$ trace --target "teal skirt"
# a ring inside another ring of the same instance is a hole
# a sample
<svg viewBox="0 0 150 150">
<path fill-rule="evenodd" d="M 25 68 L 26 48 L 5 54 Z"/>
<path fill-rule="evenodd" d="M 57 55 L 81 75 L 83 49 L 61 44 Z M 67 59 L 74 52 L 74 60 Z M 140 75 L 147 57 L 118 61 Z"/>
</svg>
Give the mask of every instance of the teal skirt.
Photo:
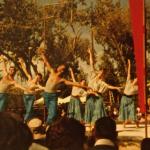
<svg viewBox="0 0 150 150">
<path fill-rule="evenodd" d="M 5 110 L 8 102 L 8 94 L 4 93 L 0 93 L 0 112 Z"/>
<path fill-rule="evenodd" d="M 96 100 L 94 106 L 95 106 L 94 109 L 93 114 L 92 121 L 93 125 L 95 123 L 97 119 L 107 116 L 104 104 L 103 100 L 103 96 L 99 95 L 100 96 L 96 96 Z"/>
<path fill-rule="evenodd" d="M 75 97 L 71 96 L 70 101 L 68 105 L 68 117 L 71 118 L 75 118 L 77 120 L 81 121 L 82 120 L 81 107 L 81 102 L 79 98 L 77 97 Z"/>
<path fill-rule="evenodd" d="M 85 114 L 84 119 L 85 123 L 90 123 L 94 124 L 96 120 L 102 117 L 107 116 L 106 111 L 104 106 L 103 97 L 101 95 L 97 96 L 90 94 L 87 98 L 87 100 L 85 106 Z"/>
<path fill-rule="evenodd" d="M 135 96 L 129 96 L 123 95 L 121 99 L 120 107 L 119 112 L 119 118 L 117 118 L 121 121 L 127 121 L 125 120 L 136 121 L 137 119 L 136 113 L 135 100 Z"/>
</svg>

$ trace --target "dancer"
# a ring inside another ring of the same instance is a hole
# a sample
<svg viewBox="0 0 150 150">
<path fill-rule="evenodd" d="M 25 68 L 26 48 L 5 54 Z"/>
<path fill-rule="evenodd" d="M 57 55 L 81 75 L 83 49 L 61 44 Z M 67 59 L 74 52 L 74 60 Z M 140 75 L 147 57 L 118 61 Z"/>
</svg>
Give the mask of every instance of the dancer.
<svg viewBox="0 0 150 150">
<path fill-rule="evenodd" d="M 105 82 L 104 81 L 104 70 L 103 68 L 98 71 L 95 70 L 93 60 L 91 49 L 88 49 L 88 51 L 90 58 L 90 67 L 91 65 L 93 75 L 91 75 L 91 78 L 89 80 L 89 84 L 88 86 L 92 88 L 92 91 L 87 92 L 89 93 L 87 97 L 87 101 L 85 107 L 85 123 L 90 123 L 94 124 L 96 120 L 102 117 L 107 116 L 104 105 L 103 99 L 103 95 L 106 91 L 110 89 L 111 90 L 116 90 L 120 91 L 120 87 L 110 85 Z"/>
<path fill-rule="evenodd" d="M 21 58 L 19 58 L 18 62 L 20 63 L 21 67 L 22 68 L 24 72 L 27 77 L 28 81 L 27 79 L 26 89 L 27 88 L 31 91 L 25 91 L 23 97 L 24 102 L 26 111 L 26 113 L 24 117 L 24 122 L 26 122 L 31 119 L 31 118 L 33 115 L 33 104 L 35 99 L 36 99 L 35 95 L 37 91 L 41 91 L 45 89 L 43 87 L 39 85 L 39 83 L 42 79 L 42 75 L 39 73 L 38 72 L 34 78 L 28 73 L 28 72 L 26 68 L 24 60 Z"/>
<path fill-rule="evenodd" d="M 47 119 L 46 124 L 47 125 L 51 124 L 55 117 L 56 117 L 57 111 L 57 98 L 58 100 L 57 88 L 59 84 L 63 83 L 67 85 L 75 86 L 87 89 L 89 87 L 82 85 L 80 85 L 80 84 L 69 81 L 63 78 L 62 79 L 62 74 L 65 70 L 65 65 L 61 65 L 56 68 L 58 69 L 54 69 L 50 64 L 45 56 L 43 52 L 42 51 L 41 56 L 50 74 L 49 73 L 49 77 L 46 83 L 44 97 L 45 103 L 48 110 L 48 115 Z"/>
<path fill-rule="evenodd" d="M 9 96 L 8 89 L 12 87 L 12 86 L 18 88 L 19 88 L 23 90 L 28 90 L 26 89 L 19 84 L 14 80 L 14 77 L 16 73 L 15 67 L 14 66 L 10 66 L 8 70 L 6 68 L 6 62 L 7 62 L 6 58 L 3 58 L 5 57 L 1 55 L 1 58 L 3 65 L 2 69 L 3 68 L 2 72 L 3 70 L 3 76 L 1 80 L 0 81 L 0 112 L 5 110 L 8 102 L 8 94 Z"/>
<path fill-rule="evenodd" d="M 123 122 L 124 128 L 128 122 L 133 121 L 135 122 L 137 127 L 139 126 L 136 114 L 136 112 L 135 99 L 138 92 L 137 78 L 136 78 L 132 80 L 131 79 L 131 63 L 129 59 L 128 61 L 128 65 L 127 78 L 125 87 L 123 96 L 122 96 L 120 105 L 119 116 L 119 120 L 123 121 L 124 123 Z"/>
<path fill-rule="evenodd" d="M 77 120 L 82 121 L 81 105 L 80 97 L 84 96 L 86 93 L 86 92 L 83 88 L 79 88 L 79 87 L 74 86 L 73 85 L 72 90 L 70 101 L 68 105 L 68 117 L 71 118 L 75 118 Z M 70 71 L 73 82 L 76 82 L 74 74 L 72 68 L 69 69 Z M 84 85 L 85 85 L 85 80 L 82 79 L 79 83 L 79 84 Z"/>
</svg>

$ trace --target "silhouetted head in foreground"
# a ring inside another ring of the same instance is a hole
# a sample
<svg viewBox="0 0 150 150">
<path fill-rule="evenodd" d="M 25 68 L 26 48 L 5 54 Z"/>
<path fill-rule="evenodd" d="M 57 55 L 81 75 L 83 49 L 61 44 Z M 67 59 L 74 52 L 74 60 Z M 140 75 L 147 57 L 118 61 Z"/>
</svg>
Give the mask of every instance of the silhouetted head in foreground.
<svg viewBox="0 0 150 150">
<path fill-rule="evenodd" d="M 141 143 L 141 150 L 150 150 L 150 138 L 144 138 Z"/>
<path fill-rule="evenodd" d="M 85 137 L 85 129 L 83 125 L 78 121 L 72 118 L 68 118 L 64 117 L 57 121 L 49 127 L 49 128 L 46 135 L 46 142 L 49 149 L 58 150 L 58 149 L 65 150 L 79 150 L 83 149 L 83 145 Z"/>
<path fill-rule="evenodd" d="M 108 117 L 105 117 L 98 119 L 95 124 L 95 136 L 97 139 L 102 138 L 110 139 L 111 140 L 115 140 L 117 139 L 116 124 L 114 120 L 112 118 Z"/>
<path fill-rule="evenodd" d="M 17 118 L 15 116 L 8 113 L 2 112 L 0 112 L 0 148 L 2 148 L 4 150 L 28 150 L 29 148 L 32 143 L 32 135 L 28 127 L 24 124 Z"/>
</svg>

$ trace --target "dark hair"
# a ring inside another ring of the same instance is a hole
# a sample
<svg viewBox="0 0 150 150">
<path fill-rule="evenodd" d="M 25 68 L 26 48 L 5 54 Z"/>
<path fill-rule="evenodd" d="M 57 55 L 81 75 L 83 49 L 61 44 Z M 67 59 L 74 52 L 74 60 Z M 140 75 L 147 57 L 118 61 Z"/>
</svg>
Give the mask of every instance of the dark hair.
<svg viewBox="0 0 150 150">
<path fill-rule="evenodd" d="M 16 73 L 16 68 L 14 66 L 10 66 L 9 69 L 12 68 L 13 68 Z"/>
<path fill-rule="evenodd" d="M 0 112 L 0 147 L 4 149 L 2 150 L 28 150 L 28 149 L 32 143 L 32 134 L 27 126 L 27 125 L 24 124 L 17 119 L 14 119 L 17 117 L 12 117 L 14 116 L 10 114 L 5 112 Z"/>
<path fill-rule="evenodd" d="M 95 124 L 95 134 L 96 138 L 106 138 L 111 140 L 114 141 L 117 139 L 116 124 L 114 120 L 112 118 L 108 117 L 103 117 L 99 119 L 98 119 Z"/>
<path fill-rule="evenodd" d="M 144 138 L 141 143 L 141 150 L 149 150 L 150 148 L 150 138 Z"/>
<path fill-rule="evenodd" d="M 83 145 L 85 137 L 85 127 L 78 121 L 72 118 L 68 118 L 64 117 L 57 121 L 49 127 L 49 128 L 46 135 L 46 142 L 49 149 L 58 149 L 73 150 L 77 150 L 83 149 Z"/>
<path fill-rule="evenodd" d="M 42 74 L 40 73 L 38 73 L 36 74 L 42 78 Z"/>
</svg>

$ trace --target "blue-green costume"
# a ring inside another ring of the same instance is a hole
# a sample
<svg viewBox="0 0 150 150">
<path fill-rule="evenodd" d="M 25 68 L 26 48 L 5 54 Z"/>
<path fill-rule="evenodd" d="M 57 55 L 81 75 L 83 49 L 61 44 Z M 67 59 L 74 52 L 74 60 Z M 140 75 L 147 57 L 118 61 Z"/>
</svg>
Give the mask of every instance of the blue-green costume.
<svg viewBox="0 0 150 150">
<path fill-rule="evenodd" d="M 105 109 L 102 95 L 100 94 L 103 93 L 107 90 L 107 84 L 103 81 L 99 79 L 98 81 L 94 79 L 90 81 L 89 87 L 91 87 L 94 91 L 98 91 L 94 93 L 96 94 L 89 94 L 87 97 L 87 101 L 85 105 L 85 118 L 84 116 L 85 123 L 92 123 L 94 124 L 96 120 L 107 115 Z"/>
<path fill-rule="evenodd" d="M 137 84 L 133 84 L 131 80 L 129 79 L 127 79 L 124 91 L 124 93 L 121 99 L 119 114 L 119 118 L 118 119 L 122 121 L 129 121 L 127 120 L 135 121 L 137 120 L 136 111 L 136 104 L 135 106 L 136 96 L 138 91 L 138 87 Z"/>
<path fill-rule="evenodd" d="M 45 101 L 45 104 L 47 108 L 48 112 L 47 121 L 46 119 L 46 124 L 48 124 L 48 125 L 52 123 L 55 118 L 57 114 L 57 108 L 58 94 L 56 93 L 52 93 L 44 92 L 43 96 Z"/>
<path fill-rule="evenodd" d="M 7 81 L 6 81 L 2 79 L 0 82 L 0 112 L 5 110 L 8 102 L 8 94 L 7 92 L 8 88 L 13 84 L 11 82 Z"/>
</svg>

